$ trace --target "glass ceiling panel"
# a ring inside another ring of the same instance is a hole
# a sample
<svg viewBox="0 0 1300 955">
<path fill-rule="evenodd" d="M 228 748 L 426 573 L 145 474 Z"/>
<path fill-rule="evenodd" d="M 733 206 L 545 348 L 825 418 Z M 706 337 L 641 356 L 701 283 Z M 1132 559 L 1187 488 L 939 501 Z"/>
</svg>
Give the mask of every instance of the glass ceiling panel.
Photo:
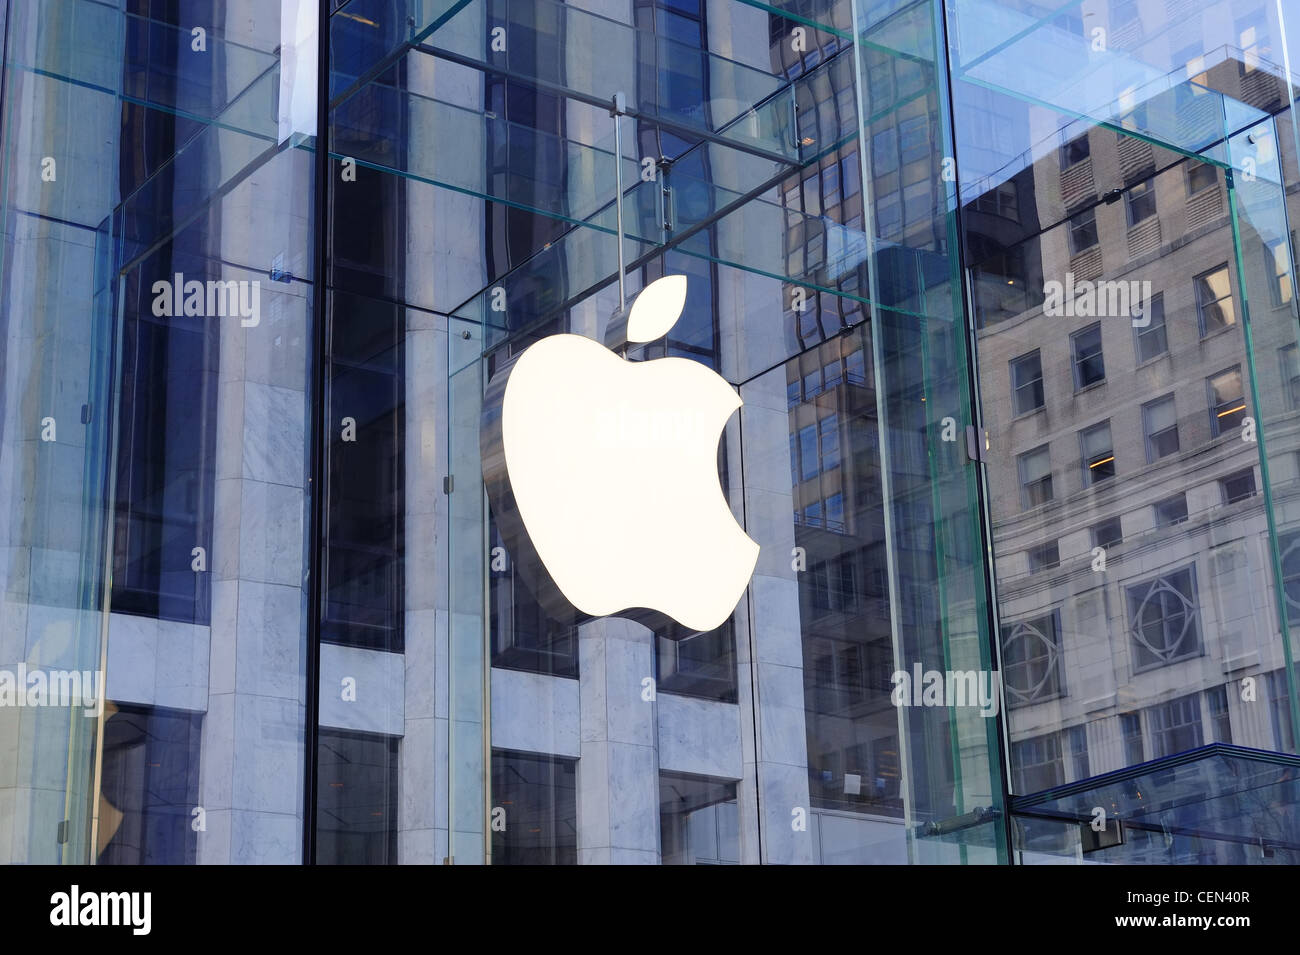
<svg viewBox="0 0 1300 955">
<path fill-rule="evenodd" d="M 1223 164 L 1227 157 L 1210 149 L 1228 136 L 1265 119 L 1265 114 L 1187 79 L 1185 69 L 1170 71 L 1147 63 L 1127 50 L 1108 46 L 1104 34 L 1095 35 L 1073 3 L 1064 5 L 1058 12 L 1040 18 L 1008 0 L 961 0 L 950 8 L 950 43 L 954 78 L 986 86 L 1101 124 L 1111 125 L 1187 154 L 1203 154 Z"/>
<path fill-rule="evenodd" d="M 619 91 L 626 95 L 629 114 L 668 125 L 685 134 L 695 133 L 720 138 L 779 160 L 798 160 L 800 149 L 794 137 L 794 107 L 787 80 L 767 70 L 757 68 L 552 0 L 424 3 L 400 0 L 395 13 L 389 0 L 355 0 L 331 19 L 331 37 L 336 54 L 332 62 L 331 97 L 336 107 L 414 48 L 441 58 L 523 81 L 560 95 L 604 106 Z M 562 49 L 563 56 L 538 56 L 538 49 Z M 694 88 L 708 91 L 708 98 L 676 92 Z"/>
<path fill-rule="evenodd" d="M 28 71 L 111 94 L 120 94 L 126 101 L 169 111 L 194 120 L 212 121 L 249 90 L 260 78 L 279 67 L 279 52 L 259 50 L 209 30 L 203 37 L 203 51 L 195 51 L 192 30 L 122 11 L 94 0 L 42 0 L 39 23 L 47 42 L 38 42 L 35 50 L 15 51 L 9 62 L 10 68 Z M 177 53 L 207 56 L 220 63 L 220 82 L 199 80 L 194 70 L 178 70 Z M 124 24 L 138 40 L 123 53 Z M 102 50 L 98 55 L 87 55 L 85 50 Z M 33 58 L 24 61 L 24 52 Z"/>
<path fill-rule="evenodd" d="M 757 0 L 740 0 L 747 5 L 774 13 L 800 24 L 811 26 L 828 33 L 847 38 L 851 36 L 852 4 L 847 0 L 774 0 L 768 3 Z"/>
<path fill-rule="evenodd" d="M 1137 827 L 1212 837 L 1294 844 L 1298 841 L 1292 817 L 1300 801 L 1300 758 L 1218 743 L 1037 794 L 1012 798 L 1012 814 L 1090 821 L 1097 806 Z"/>
</svg>

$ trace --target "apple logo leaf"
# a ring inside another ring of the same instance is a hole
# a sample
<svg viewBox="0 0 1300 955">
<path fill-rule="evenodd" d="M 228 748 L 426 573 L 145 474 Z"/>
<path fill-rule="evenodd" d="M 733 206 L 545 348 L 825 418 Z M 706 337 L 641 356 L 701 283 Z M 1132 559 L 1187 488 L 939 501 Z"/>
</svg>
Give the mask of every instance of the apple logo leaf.
<svg viewBox="0 0 1300 955">
<path fill-rule="evenodd" d="M 626 338 L 629 343 L 644 343 L 654 341 L 666 335 L 679 318 L 684 308 L 687 291 L 687 277 L 683 275 L 669 275 L 656 280 L 642 290 L 634 301 L 627 321 Z"/>
</svg>

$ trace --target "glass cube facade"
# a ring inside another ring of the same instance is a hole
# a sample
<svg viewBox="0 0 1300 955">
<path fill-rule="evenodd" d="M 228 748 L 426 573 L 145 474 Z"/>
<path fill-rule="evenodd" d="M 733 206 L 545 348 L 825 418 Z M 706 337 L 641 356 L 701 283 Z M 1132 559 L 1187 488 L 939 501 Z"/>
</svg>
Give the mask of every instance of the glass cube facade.
<svg viewBox="0 0 1300 955">
<path fill-rule="evenodd" d="M 289 0 L 6 0 L 0 98 L 0 582 L 0 862 L 82 864 L 1270 864 L 1299 862 L 1300 334 L 1291 210 L 1300 216 L 1300 16 L 1283 0 Z M 691 593 L 729 595 L 735 567 L 708 563 L 712 533 L 648 493 L 602 483 L 605 462 L 635 446 L 631 471 L 675 475 L 673 434 L 649 452 L 589 379 L 553 376 L 533 396 L 538 406 L 572 391 L 617 431 L 590 472 L 574 468 L 573 420 L 539 414 L 527 437 L 564 502 L 529 511 L 501 402 L 535 344 L 582 340 L 624 376 L 701 375 L 737 406 L 710 447 L 699 489 L 758 546 L 757 561 L 721 625 L 697 631 L 672 612 Z M 680 317 L 667 331 L 634 335 L 640 292 L 670 276 L 686 277 Z M 577 599 L 552 555 L 575 540 L 573 572 L 634 595 L 610 613 Z M 662 527 L 675 527 L 671 556 L 633 568 Z M 691 578 L 653 594 L 678 561 Z"/>
</svg>

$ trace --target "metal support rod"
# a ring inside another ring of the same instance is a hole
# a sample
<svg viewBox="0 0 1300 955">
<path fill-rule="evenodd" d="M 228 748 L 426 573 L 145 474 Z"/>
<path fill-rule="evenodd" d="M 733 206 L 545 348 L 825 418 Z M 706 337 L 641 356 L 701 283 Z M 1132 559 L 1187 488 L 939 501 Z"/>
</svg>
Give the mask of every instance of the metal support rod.
<svg viewBox="0 0 1300 955">
<path fill-rule="evenodd" d="M 621 117 L 626 111 L 626 104 L 624 94 L 620 92 L 613 96 L 610 108 L 610 114 L 614 119 L 614 140 L 616 197 L 615 201 L 616 215 L 619 309 L 621 314 L 626 308 L 624 233 L 621 134 Z"/>
</svg>

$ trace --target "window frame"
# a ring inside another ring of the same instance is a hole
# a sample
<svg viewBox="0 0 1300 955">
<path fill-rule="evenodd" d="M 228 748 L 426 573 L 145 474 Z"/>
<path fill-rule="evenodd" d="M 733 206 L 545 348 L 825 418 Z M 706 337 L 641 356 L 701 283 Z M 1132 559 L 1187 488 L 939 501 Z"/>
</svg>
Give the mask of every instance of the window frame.
<svg viewBox="0 0 1300 955">
<path fill-rule="evenodd" d="M 1164 305 L 1163 292 L 1155 292 L 1146 305 L 1149 322 L 1144 328 L 1133 325 L 1135 364 L 1139 367 L 1169 354 L 1168 337 Z M 1143 343 L 1147 338 L 1156 334 L 1160 336 L 1161 346 L 1160 350 L 1144 357 L 1143 350 Z"/>
<path fill-rule="evenodd" d="M 1061 171 L 1063 172 L 1091 158 L 1091 153 L 1089 137 L 1086 129 L 1083 133 L 1068 140 L 1064 140 L 1059 147 L 1059 159 Z M 1076 158 L 1071 157 L 1076 153 L 1080 143 L 1082 144 L 1083 153 Z"/>
<path fill-rule="evenodd" d="M 1045 390 L 1043 379 L 1041 353 L 1040 348 L 1011 359 L 1008 363 L 1011 387 L 1011 394 L 1013 413 L 1014 418 L 1023 417 L 1045 409 Z M 1037 361 L 1037 377 L 1031 379 L 1025 383 L 1017 385 L 1017 370 L 1020 365 L 1031 359 Z M 1028 409 L 1020 409 L 1019 395 L 1024 389 L 1032 387 L 1037 382 L 1038 404 Z"/>
<path fill-rule="evenodd" d="M 1239 363 L 1206 377 L 1207 404 L 1211 437 L 1218 438 L 1235 430 L 1240 430 L 1240 423 L 1247 416 L 1248 408 L 1244 393 L 1245 384 Z M 1215 381 L 1235 373 L 1241 390 L 1237 397 L 1216 402 Z M 1232 425 L 1225 424 L 1224 416 L 1237 413 L 1241 414 Z M 1239 408 L 1230 408 L 1226 411 L 1221 410 L 1226 406 L 1240 404 Z"/>
<path fill-rule="evenodd" d="M 1211 164 L 1188 159 L 1185 172 L 1185 180 L 1186 194 L 1189 199 L 1202 194 L 1211 188 L 1218 187 L 1218 168 Z M 1213 180 L 1207 183 L 1194 188 L 1194 181 L 1203 170 L 1208 170 Z"/>
<path fill-rule="evenodd" d="M 1204 339 L 1215 333 L 1234 327 L 1238 324 L 1235 307 L 1231 274 L 1227 262 L 1197 274 L 1193 279 L 1194 293 L 1200 338 Z M 1208 286 L 1208 278 L 1222 271 L 1227 278 L 1228 286 L 1226 295 L 1216 298 L 1211 301 L 1202 301 L 1202 281 L 1205 280 Z M 1232 320 L 1212 327 L 1207 320 L 1207 308 L 1214 306 L 1221 306 L 1226 300 L 1228 304 L 1226 311 Z"/>
<path fill-rule="evenodd" d="M 1157 212 L 1157 201 L 1153 178 L 1148 178 L 1132 184 L 1126 188 L 1124 193 L 1127 225 L 1130 229 L 1156 216 Z M 1144 209 L 1149 203 L 1149 211 L 1140 217 L 1135 219 L 1135 208 L 1138 204 L 1135 200 L 1135 194 L 1143 204 Z"/>
<path fill-rule="evenodd" d="M 1070 350 L 1073 382 L 1075 393 L 1106 383 L 1106 377 L 1103 339 L 1100 320 L 1070 334 Z M 1100 377 L 1090 382 L 1084 383 L 1081 376 L 1081 368 L 1084 362 L 1096 356 L 1100 363 Z M 1081 358 L 1079 351 L 1079 342 L 1082 337 L 1096 332 L 1096 352 Z"/>
<path fill-rule="evenodd" d="M 1018 454 L 1017 465 L 1022 510 L 1028 510 L 1049 503 L 1055 499 L 1052 475 L 1052 465 L 1050 449 L 1050 443 L 1045 443 Z M 1031 482 L 1026 481 L 1026 465 L 1030 456 L 1045 455 L 1047 462 L 1046 474 Z M 1044 499 L 1034 502 L 1030 484 L 1044 486 L 1044 481 L 1049 494 Z"/>
<path fill-rule="evenodd" d="M 1152 464 L 1167 457 L 1173 456 L 1181 452 L 1181 438 L 1179 432 L 1176 400 L 1174 391 L 1142 404 L 1141 409 L 1141 415 L 1147 464 Z M 1153 407 L 1168 402 L 1174 410 L 1172 425 L 1157 432 L 1153 433 L 1150 426 L 1149 416 Z M 1157 436 L 1165 434 L 1172 430 L 1175 440 L 1175 447 L 1169 452 L 1162 454 L 1154 454 L 1155 448 L 1154 442 Z"/>
<path fill-rule="evenodd" d="M 1224 506 L 1235 504 L 1254 497 L 1258 494 L 1258 486 L 1255 480 L 1254 466 L 1250 466 L 1223 476 L 1218 480 L 1221 496 L 1221 501 Z M 1250 493 L 1231 497 L 1228 487 L 1229 483 L 1249 478 Z"/>
<path fill-rule="evenodd" d="M 1106 419 L 1078 431 L 1080 447 L 1081 464 L 1083 472 L 1083 488 L 1094 487 L 1113 479 L 1116 475 L 1114 443 L 1110 427 L 1110 419 Z M 1108 448 L 1089 457 L 1087 446 L 1087 437 L 1105 429 Z M 1099 474 L 1096 467 L 1109 463 L 1109 473 Z M 1091 460 L 1103 458 L 1109 454 L 1109 460 Z"/>
<path fill-rule="evenodd" d="M 1162 529 L 1175 526 L 1188 521 L 1190 514 L 1187 504 L 1186 493 L 1181 491 L 1152 503 L 1156 529 Z M 1161 522 L 1161 508 L 1176 500 L 1181 503 L 1182 516 L 1174 520 Z"/>
<path fill-rule="evenodd" d="M 1069 216 L 1066 221 L 1069 250 L 1071 257 L 1077 256 L 1098 247 L 1100 243 L 1100 237 L 1096 219 L 1096 205 L 1091 205 Z M 1091 234 L 1091 241 L 1086 245 L 1081 245 L 1080 234 L 1087 235 Z"/>
<path fill-rule="evenodd" d="M 1199 596 L 1194 563 L 1189 563 L 1124 586 L 1126 620 L 1133 674 L 1144 673 L 1203 656 L 1205 652 L 1205 643 L 1201 633 Z M 1162 644 L 1170 648 L 1166 651 L 1158 650 L 1148 642 L 1144 632 L 1149 624 L 1139 622 L 1143 609 L 1151 604 L 1152 598 L 1171 592 L 1181 599 L 1184 619 L 1181 632 L 1171 644 L 1169 640 L 1169 619 L 1177 614 L 1168 614 L 1166 601 L 1161 597 L 1159 622 L 1163 638 Z M 1184 592 L 1171 581 L 1185 577 L 1188 594 Z M 1143 651 L 1155 660 L 1142 662 Z"/>
</svg>

